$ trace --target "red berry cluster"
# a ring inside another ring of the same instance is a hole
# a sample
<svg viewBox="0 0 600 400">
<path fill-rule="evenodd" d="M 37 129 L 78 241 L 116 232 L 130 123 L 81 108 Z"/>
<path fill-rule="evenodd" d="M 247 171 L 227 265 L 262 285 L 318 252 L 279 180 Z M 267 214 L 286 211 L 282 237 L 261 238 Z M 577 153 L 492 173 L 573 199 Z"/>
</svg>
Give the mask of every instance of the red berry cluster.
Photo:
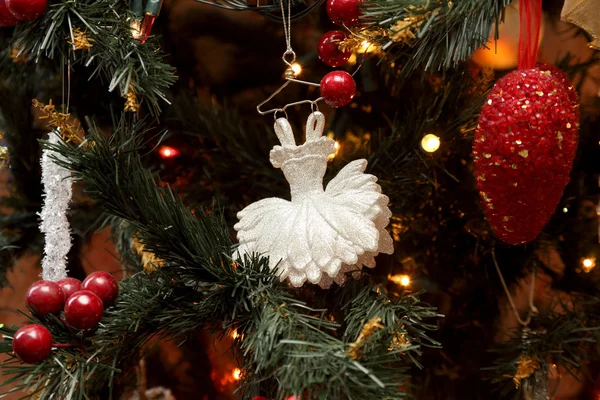
<svg viewBox="0 0 600 400">
<path fill-rule="evenodd" d="M 340 107 L 349 104 L 356 94 L 356 84 L 352 76 L 347 72 L 338 70 L 329 73 L 321 80 L 320 85 L 321 95 L 326 103 L 333 107 Z M 325 33 L 320 40 L 318 46 L 318 56 L 323 62 L 332 67 L 338 67 L 344 65 L 348 60 L 351 54 L 349 50 L 341 50 L 339 44 L 348 37 L 343 31 L 336 30 Z M 328 0 L 327 7 L 327 12 L 332 21 L 341 26 L 350 27 L 356 25 L 361 12 L 358 6 L 359 0 Z"/>
<path fill-rule="evenodd" d="M 568 182 L 578 142 L 579 115 L 577 93 L 562 71 L 552 66 L 540 64 L 535 68 L 513 71 L 498 81 L 488 96 L 480 114 L 473 150 L 477 183 L 487 217 L 497 236 L 504 241 L 511 244 L 526 243 L 536 238 L 553 213 Z"/>
<path fill-rule="evenodd" d="M 45 11 L 47 7 L 47 0 L 0 0 L 0 26 L 7 27 L 16 26 L 19 22 L 32 21 L 40 17 Z"/>
<path fill-rule="evenodd" d="M 113 305 L 118 295 L 119 289 L 116 279 L 107 272 L 98 271 L 91 274 L 82 282 L 74 278 L 66 278 L 56 282 L 41 280 L 31 285 L 26 294 L 26 300 L 28 305 L 36 315 L 43 317 L 49 314 L 60 314 L 64 309 L 64 316 L 69 325 L 79 330 L 87 330 L 95 328 L 102 317 L 104 308 Z M 12 342 L 13 351 L 23 362 L 32 364 L 41 362 L 50 354 L 52 346 L 52 337 L 47 328 L 39 324 L 25 325 L 17 331 Z"/>
</svg>

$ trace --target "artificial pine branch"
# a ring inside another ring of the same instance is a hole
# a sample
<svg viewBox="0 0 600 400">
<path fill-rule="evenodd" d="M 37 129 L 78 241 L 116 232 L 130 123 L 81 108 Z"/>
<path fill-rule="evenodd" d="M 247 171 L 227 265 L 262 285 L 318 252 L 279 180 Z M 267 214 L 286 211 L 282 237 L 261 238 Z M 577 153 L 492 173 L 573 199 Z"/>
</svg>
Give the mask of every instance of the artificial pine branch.
<svg viewBox="0 0 600 400">
<path fill-rule="evenodd" d="M 159 113 L 161 100 L 167 102 L 166 91 L 175 81 L 175 69 L 164 61 L 164 53 L 159 49 L 157 38 L 151 38 L 144 44 L 133 38 L 131 24 L 137 18 L 129 9 L 129 1 L 107 0 L 88 0 L 78 1 L 57 0 L 50 1 L 47 12 L 34 22 L 19 24 L 15 29 L 11 43 L 20 56 L 33 58 L 38 62 L 45 56 L 65 63 L 70 60 L 69 67 L 90 68 L 91 77 L 98 77 L 107 83 L 109 92 L 118 87 L 125 97 L 131 88 L 135 91 L 137 97 L 148 102 L 151 112 Z M 77 49 L 74 39 L 77 33 L 83 33 L 92 47 Z"/>
</svg>

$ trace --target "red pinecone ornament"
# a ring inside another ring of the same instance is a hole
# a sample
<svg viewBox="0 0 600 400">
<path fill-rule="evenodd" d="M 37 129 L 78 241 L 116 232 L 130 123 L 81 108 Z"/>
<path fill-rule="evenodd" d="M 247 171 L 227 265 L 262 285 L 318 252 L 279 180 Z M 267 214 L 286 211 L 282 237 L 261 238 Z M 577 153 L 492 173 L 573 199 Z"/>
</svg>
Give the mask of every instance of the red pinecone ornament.
<svg viewBox="0 0 600 400">
<path fill-rule="evenodd" d="M 473 150 L 477 183 L 488 221 L 499 239 L 514 245 L 530 242 L 537 237 L 555 210 L 568 181 L 577 147 L 579 124 L 579 112 L 576 92 L 564 74 L 557 68 L 539 64 L 534 68 L 513 71 L 497 82 L 487 98 L 480 115 Z"/>
</svg>

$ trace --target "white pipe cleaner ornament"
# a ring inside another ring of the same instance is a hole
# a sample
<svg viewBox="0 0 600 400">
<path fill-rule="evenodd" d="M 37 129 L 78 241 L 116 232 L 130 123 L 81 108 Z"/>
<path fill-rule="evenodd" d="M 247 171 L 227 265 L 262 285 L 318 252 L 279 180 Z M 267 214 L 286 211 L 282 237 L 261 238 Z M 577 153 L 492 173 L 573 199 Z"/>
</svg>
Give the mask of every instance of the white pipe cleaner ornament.
<svg viewBox="0 0 600 400">
<path fill-rule="evenodd" d="M 367 163 L 365 159 L 349 162 L 323 190 L 323 178 L 327 168 L 328 156 L 335 153 L 335 141 L 322 136 L 325 122 L 322 112 L 313 112 L 308 118 L 306 130 L 306 143 L 296 146 L 292 129 L 286 118 L 278 118 L 273 126 L 281 144 L 270 151 L 270 161 L 275 168 L 281 168 L 291 188 L 291 201 L 278 198 L 267 198 L 251 204 L 238 213 L 239 222 L 233 227 L 238 233 L 239 246 L 236 255 L 256 253 L 269 257 L 270 269 L 277 269 L 281 280 L 288 278 L 293 286 L 301 287 L 307 279 L 312 283 L 328 287 L 334 282 L 343 284 L 347 272 L 360 270 L 364 266 L 371 268 L 375 266 L 374 257 L 379 253 L 391 254 L 393 250 L 393 240 L 385 229 L 392 214 L 388 208 L 389 198 L 383 194 L 375 176 L 364 173 Z"/>
<path fill-rule="evenodd" d="M 54 282 L 67 277 L 66 260 L 71 244 L 70 228 L 67 213 L 72 196 L 72 180 L 70 171 L 57 164 L 53 157 L 61 159 L 60 155 L 44 148 L 41 160 L 43 190 L 44 188 L 44 203 L 40 214 L 41 220 L 39 230 L 45 234 L 44 258 L 42 260 L 42 279 Z M 56 130 L 49 133 L 49 144 L 56 144 L 63 141 Z"/>
</svg>

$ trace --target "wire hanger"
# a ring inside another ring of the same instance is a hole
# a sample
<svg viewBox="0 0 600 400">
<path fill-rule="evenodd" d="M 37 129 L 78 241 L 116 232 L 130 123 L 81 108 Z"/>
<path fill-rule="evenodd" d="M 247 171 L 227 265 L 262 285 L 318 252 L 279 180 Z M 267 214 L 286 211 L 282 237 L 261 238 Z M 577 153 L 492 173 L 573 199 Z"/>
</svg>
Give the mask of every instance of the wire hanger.
<svg viewBox="0 0 600 400">
<path fill-rule="evenodd" d="M 287 5 L 288 11 L 286 16 L 284 5 L 284 0 L 280 1 L 280 2 L 284 32 L 286 43 L 286 49 L 282 57 L 283 62 L 288 66 L 284 74 L 285 82 L 271 95 L 256 107 L 258 113 L 264 115 L 272 113 L 283 112 L 289 107 L 302 104 L 310 104 L 314 106 L 324 98 L 320 97 L 315 100 L 303 100 L 286 104 L 285 106 L 278 108 L 274 108 L 264 111 L 260 109 L 288 86 L 292 82 L 315 87 L 320 87 L 320 84 L 299 80 L 294 78 L 294 73 L 292 67 L 293 64 L 296 60 L 296 55 L 291 46 L 291 0 L 287 0 Z"/>
</svg>

